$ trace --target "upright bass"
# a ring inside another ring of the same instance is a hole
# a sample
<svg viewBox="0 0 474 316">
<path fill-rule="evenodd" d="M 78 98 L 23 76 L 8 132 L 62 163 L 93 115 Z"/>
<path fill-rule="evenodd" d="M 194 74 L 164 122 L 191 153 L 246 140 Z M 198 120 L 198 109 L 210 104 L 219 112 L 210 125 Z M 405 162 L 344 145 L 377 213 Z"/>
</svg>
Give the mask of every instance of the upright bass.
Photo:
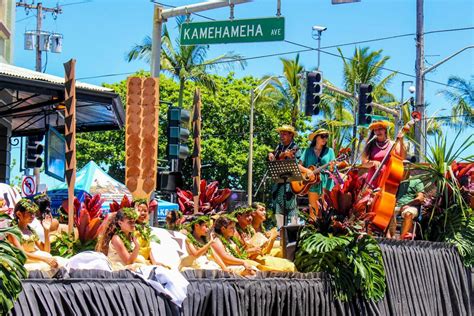
<svg viewBox="0 0 474 316">
<path fill-rule="evenodd" d="M 396 204 L 396 194 L 404 173 L 403 158 L 394 152 L 393 151 L 395 147 L 402 137 L 404 133 L 408 132 L 415 123 L 421 119 L 421 113 L 414 111 L 416 112 L 412 112 L 412 120 L 407 123 L 402 129 L 402 133 L 398 137 L 380 164 L 378 168 L 366 185 L 361 191 L 362 194 L 366 189 L 370 187 L 381 171 L 384 165 L 386 167 L 379 181 L 379 187 L 372 193 L 375 193 L 373 198 L 371 212 L 376 214 L 373 219 L 373 224 L 380 229 L 384 231 L 388 226 L 393 216 L 394 209 Z"/>
</svg>

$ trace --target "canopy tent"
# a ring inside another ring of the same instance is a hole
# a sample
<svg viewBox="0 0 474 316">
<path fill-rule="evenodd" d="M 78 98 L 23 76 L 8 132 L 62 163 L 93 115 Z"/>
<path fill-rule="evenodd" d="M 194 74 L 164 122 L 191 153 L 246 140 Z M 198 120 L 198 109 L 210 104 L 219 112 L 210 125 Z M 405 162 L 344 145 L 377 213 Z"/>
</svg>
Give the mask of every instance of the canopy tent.
<svg viewBox="0 0 474 316">
<path fill-rule="evenodd" d="M 64 132 L 64 77 L 55 76 L 7 64 L 0 63 L 0 99 L 6 104 L 1 106 L 0 116 L 11 120 L 12 137 L 42 134 L 46 129 L 46 125 L 54 126 L 59 132 Z M 110 130 L 123 128 L 125 116 L 123 107 L 119 95 L 111 89 L 76 81 L 77 108 L 76 119 L 76 128 L 78 132 Z"/>
<path fill-rule="evenodd" d="M 179 205 L 175 203 L 173 203 L 159 199 L 158 201 L 158 205 L 157 218 L 162 220 L 165 219 L 166 215 L 167 212 L 173 210 L 179 210 Z"/>
<path fill-rule="evenodd" d="M 92 160 L 76 173 L 75 196 L 82 202 L 85 197 L 85 192 L 91 195 L 100 194 L 101 198 L 105 200 L 102 206 L 103 209 L 109 209 L 113 200 L 120 202 L 124 195 L 127 195 L 131 200 L 131 194 L 124 184 L 121 183 L 110 176 L 98 165 Z M 47 193 L 51 199 L 52 209 L 56 209 L 60 207 L 63 201 L 67 200 L 68 192 L 66 182 L 50 190 Z"/>
<path fill-rule="evenodd" d="M 86 192 L 91 195 L 101 194 L 101 198 L 105 200 L 102 206 L 103 209 L 108 210 L 110 209 L 110 204 L 114 200 L 120 202 L 125 194 L 131 199 L 132 197 L 129 191 L 125 185 L 110 176 L 98 165 L 92 160 L 76 173 L 75 195 L 81 202 L 84 200 Z M 55 210 L 59 208 L 64 200 L 67 200 L 67 184 L 64 183 L 48 191 L 47 193 L 51 199 L 52 209 Z M 168 210 L 178 210 L 179 208 L 178 204 L 172 203 L 162 200 L 158 200 L 158 210 L 157 214 L 158 218 L 164 218 Z"/>
</svg>

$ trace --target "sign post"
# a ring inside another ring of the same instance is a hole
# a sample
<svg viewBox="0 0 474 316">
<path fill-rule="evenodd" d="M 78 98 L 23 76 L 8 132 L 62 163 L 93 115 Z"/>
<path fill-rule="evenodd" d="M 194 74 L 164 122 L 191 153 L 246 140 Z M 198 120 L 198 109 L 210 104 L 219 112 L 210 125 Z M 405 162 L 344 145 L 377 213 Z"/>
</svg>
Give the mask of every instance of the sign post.
<svg viewBox="0 0 474 316">
<path fill-rule="evenodd" d="M 283 41 L 285 37 L 284 31 L 285 29 L 285 21 L 284 17 L 274 17 L 270 18 L 248 19 L 204 22 L 198 22 L 182 23 L 181 30 L 180 45 L 187 45 L 216 44 L 227 43 L 263 42 L 278 41 Z"/>
<path fill-rule="evenodd" d="M 24 176 L 22 182 L 21 188 L 22 192 L 22 196 L 26 197 L 30 197 L 36 194 L 36 187 L 35 178 L 32 176 Z"/>
</svg>

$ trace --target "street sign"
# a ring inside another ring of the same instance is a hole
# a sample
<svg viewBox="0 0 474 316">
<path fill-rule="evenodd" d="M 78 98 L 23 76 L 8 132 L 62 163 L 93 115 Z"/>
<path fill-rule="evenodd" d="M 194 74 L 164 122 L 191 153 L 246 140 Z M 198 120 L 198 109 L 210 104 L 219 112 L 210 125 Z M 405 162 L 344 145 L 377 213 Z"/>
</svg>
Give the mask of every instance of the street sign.
<svg viewBox="0 0 474 316">
<path fill-rule="evenodd" d="M 284 30 L 285 22 L 284 17 L 274 17 L 270 18 L 250 19 L 218 21 L 182 23 L 181 30 L 180 45 L 186 45 L 212 44 L 231 43 L 256 42 L 284 41 Z"/>
<path fill-rule="evenodd" d="M 24 176 L 22 181 L 22 185 L 21 187 L 23 196 L 28 197 L 35 195 L 36 191 L 36 187 L 35 180 L 32 176 Z"/>
</svg>

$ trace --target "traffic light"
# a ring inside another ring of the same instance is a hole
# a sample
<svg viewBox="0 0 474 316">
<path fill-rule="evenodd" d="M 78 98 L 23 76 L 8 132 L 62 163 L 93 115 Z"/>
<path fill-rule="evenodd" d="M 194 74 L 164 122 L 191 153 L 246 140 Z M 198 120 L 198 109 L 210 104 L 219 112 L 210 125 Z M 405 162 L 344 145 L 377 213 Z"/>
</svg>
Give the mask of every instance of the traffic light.
<svg viewBox="0 0 474 316">
<path fill-rule="evenodd" d="M 187 141 L 191 132 L 187 128 L 189 124 L 190 120 L 190 111 L 177 107 L 170 107 L 168 111 L 168 144 L 167 151 L 168 159 L 184 159 L 188 157 L 189 153 L 189 149 L 187 145 Z"/>
<path fill-rule="evenodd" d="M 358 125 L 366 125 L 370 124 L 372 120 L 371 116 L 372 110 L 372 106 L 370 105 L 372 101 L 372 97 L 370 93 L 372 92 L 372 85 L 368 84 L 361 84 L 359 87 L 359 98 L 358 121 Z"/>
<path fill-rule="evenodd" d="M 323 89 L 322 72 L 318 71 L 313 72 L 308 72 L 307 75 L 306 99 L 305 106 L 305 115 L 310 116 L 319 114 L 319 108 L 318 106 L 321 100 L 322 91 Z"/>
<path fill-rule="evenodd" d="M 26 160 L 26 167 L 29 168 L 39 168 L 42 166 L 43 160 L 41 157 L 42 153 L 43 153 L 44 149 L 43 145 L 40 143 L 44 140 L 44 135 L 34 135 L 32 136 L 28 136 L 27 140 L 26 155 L 27 155 Z"/>
</svg>

